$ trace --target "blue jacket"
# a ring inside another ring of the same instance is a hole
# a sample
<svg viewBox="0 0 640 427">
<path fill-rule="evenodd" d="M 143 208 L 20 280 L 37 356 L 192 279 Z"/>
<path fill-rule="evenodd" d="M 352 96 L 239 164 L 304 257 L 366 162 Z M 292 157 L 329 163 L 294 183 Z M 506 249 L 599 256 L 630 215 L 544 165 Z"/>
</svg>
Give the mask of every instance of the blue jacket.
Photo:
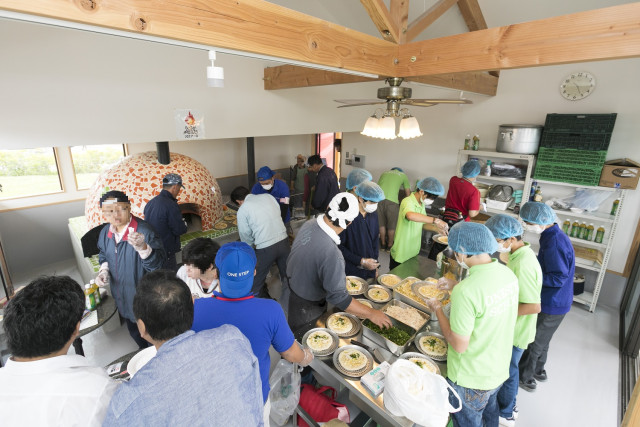
<svg viewBox="0 0 640 427">
<path fill-rule="evenodd" d="M 285 182 L 275 178 L 273 186 L 270 190 L 265 190 L 257 181 L 252 188 L 251 193 L 254 194 L 271 194 L 279 204 L 281 212 L 281 216 L 285 224 L 290 221 L 290 216 L 289 201 L 290 193 L 289 188 Z"/>
<path fill-rule="evenodd" d="M 331 200 L 339 191 L 337 176 L 333 170 L 327 166 L 323 166 L 317 174 L 315 188 L 315 192 L 311 204 L 313 208 L 322 212 L 325 212 Z"/>
<path fill-rule="evenodd" d="M 168 191 L 163 189 L 160 194 L 150 200 L 146 205 L 144 209 L 145 221 L 153 227 L 157 234 L 161 237 L 164 248 L 167 254 L 174 254 L 180 251 L 181 247 L 180 242 L 180 235 L 187 233 L 187 226 L 183 220 L 181 212 L 177 200 Z"/>
<path fill-rule="evenodd" d="M 573 284 L 575 268 L 575 255 L 570 238 L 555 224 L 541 233 L 540 238 L 540 247 L 538 258 L 543 274 L 543 281 L 541 295 L 541 311 L 546 314 L 564 314 L 569 311 L 573 300 Z"/>
<path fill-rule="evenodd" d="M 131 321 L 135 322 L 133 311 L 133 299 L 135 295 L 137 284 L 144 274 L 161 268 L 166 255 L 160 239 L 146 222 L 133 216 L 129 227 L 133 227 L 135 231 L 144 234 L 146 244 L 153 249 L 150 255 L 143 260 L 135 249 L 128 242 L 128 229 L 121 240 L 117 245 L 108 225 L 103 228 L 98 239 L 99 257 L 99 264 L 107 262 L 109 269 L 109 280 L 111 292 L 116 302 L 117 307 L 121 315 Z"/>
<path fill-rule="evenodd" d="M 352 223 L 339 235 L 341 242 L 339 246 L 345 260 L 345 275 L 357 276 L 366 279 L 371 278 L 375 278 L 376 271 L 359 268 L 361 259 L 368 258 L 378 259 L 379 251 L 379 225 L 377 212 L 369 213 L 364 217 L 359 213 Z"/>
</svg>

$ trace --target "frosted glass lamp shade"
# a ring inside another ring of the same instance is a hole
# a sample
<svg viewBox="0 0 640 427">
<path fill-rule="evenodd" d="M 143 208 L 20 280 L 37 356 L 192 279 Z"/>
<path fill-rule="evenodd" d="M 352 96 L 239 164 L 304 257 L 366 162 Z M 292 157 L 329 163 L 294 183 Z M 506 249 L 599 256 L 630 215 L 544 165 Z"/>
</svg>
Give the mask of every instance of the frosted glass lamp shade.
<svg viewBox="0 0 640 427">
<path fill-rule="evenodd" d="M 380 119 L 380 123 L 378 131 L 378 137 L 384 139 L 396 139 L 395 128 L 395 121 L 393 117 L 389 116 L 386 116 Z"/>
<path fill-rule="evenodd" d="M 404 139 L 409 139 L 417 137 L 423 135 L 420 130 L 418 122 L 416 118 L 412 116 L 410 116 L 402 119 L 400 123 L 398 136 Z"/>
</svg>

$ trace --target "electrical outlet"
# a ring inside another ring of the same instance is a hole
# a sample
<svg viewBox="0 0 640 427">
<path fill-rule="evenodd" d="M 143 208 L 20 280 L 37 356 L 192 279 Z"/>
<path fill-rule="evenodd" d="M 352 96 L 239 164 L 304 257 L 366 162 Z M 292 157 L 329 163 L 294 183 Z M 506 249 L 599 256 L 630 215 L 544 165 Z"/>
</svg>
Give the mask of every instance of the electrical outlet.
<svg viewBox="0 0 640 427">
<path fill-rule="evenodd" d="M 346 152 L 346 154 L 345 158 L 348 159 L 349 159 L 350 155 L 349 157 L 349 152 Z"/>
</svg>

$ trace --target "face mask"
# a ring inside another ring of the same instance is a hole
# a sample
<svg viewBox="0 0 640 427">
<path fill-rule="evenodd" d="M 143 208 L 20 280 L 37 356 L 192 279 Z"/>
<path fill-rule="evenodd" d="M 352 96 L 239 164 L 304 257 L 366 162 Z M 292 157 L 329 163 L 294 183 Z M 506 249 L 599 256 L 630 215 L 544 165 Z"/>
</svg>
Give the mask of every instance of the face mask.
<svg viewBox="0 0 640 427">
<path fill-rule="evenodd" d="M 378 204 L 376 203 L 374 204 L 365 204 L 364 208 L 365 212 L 370 213 L 376 212 Z"/>
<path fill-rule="evenodd" d="M 427 198 L 425 199 L 423 199 L 423 205 L 426 207 L 428 207 L 432 205 L 434 201 L 434 200 Z"/>
<path fill-rule="evenodd" d="M 499 245 L 497 251 L 501 253 L 506 253 L 511 251 L 511 244 L 507 247 L 505 248 L 503 245 L 504 241 L 503 243 L 499 243 Z"/>
<path fill-rule="evenodd" d="M 536 234 L 540 234 L 544 231 L 545 227 L 541 225 L 535 225 L 525 224 L 525 230 Z"/>
<path fill-rule="evenodd" d="M 469 268 L 467 264 L 464 262 L 459 260 L 457 254 L 455 254 L 456 261 L 457 261 L 460 266 L 466 269 L 468 269 Z"/>
<path fill-rule="evenodd" d="M 269 190 L 273 187 L 273 184 L 268 184 L 266 185 L 261 185 L 263 189 L 268 191 Z"/>
</svg>

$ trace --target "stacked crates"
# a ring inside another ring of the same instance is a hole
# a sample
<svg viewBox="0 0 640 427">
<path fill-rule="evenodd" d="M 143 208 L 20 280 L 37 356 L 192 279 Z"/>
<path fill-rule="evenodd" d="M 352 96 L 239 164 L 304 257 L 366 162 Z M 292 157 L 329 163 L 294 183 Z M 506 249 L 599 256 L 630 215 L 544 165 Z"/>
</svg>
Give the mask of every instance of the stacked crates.
<svg viewBox="0 0 640 427">
<path fill-rule="evenodd" d="M 569 183 L 587 186 L 597 186 L 605 160 L 617 114 L 547 114 L 535 168 L 534 178 L 544 180 Z"/>
</svg>

